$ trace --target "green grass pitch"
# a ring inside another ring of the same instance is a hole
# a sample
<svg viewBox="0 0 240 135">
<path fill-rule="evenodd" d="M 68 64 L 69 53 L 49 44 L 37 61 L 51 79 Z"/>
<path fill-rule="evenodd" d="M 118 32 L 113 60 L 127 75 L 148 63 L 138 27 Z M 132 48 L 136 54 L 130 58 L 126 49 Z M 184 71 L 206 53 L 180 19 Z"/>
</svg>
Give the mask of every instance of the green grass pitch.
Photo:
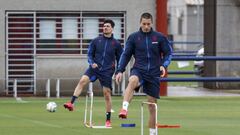
<svg viewBox="0 0 240 135">
<path fill-rule="evenodd" d="M 122 120 L 118 119 L 118 112 L 121 106 L 122 98 L 113 96 L 113 108 L 115 111 L 112 115 L 112 129 L 92 129 L 84 127 L 83 122 L 84 116 L 85 98 L 80 96 L 80 100 L 76 103 L 76 110 L 73 112 L 69 112 L 62 107 L 63 103 L 69 100 L 69 98 L 62 98 L 58 99 L 54 98 L 46 99 L 48 98 L 22 98 L 24 102 L 18 102 L 13 98 L 0 98 L 0 135 L 140 135 L 140 105 L 142 101 L 146 101 L 146 96 L 135 96 L 129 107 L 129 115 L 127 120 Z M 166 97 L 162 97 L 158 102 L 158 121 L 162 124 L 180 124 L 182 128 L 171 128 L 159 129 L 159 135 L 239 135 L 240 131 L 240 97 Z M 96 125 L 103 125 L 105 121 L 105 113 L 103 97 L 95 97 L 94 104 L 94 115 L 93 120 Z M 49 101 L 53 101 L 57 103 L 58 107 L 56 112 L 52 113 L 46 111 L 46 105 Z M 136 128 L 122 128 L 120 123 L 136 123 Z M 148 135 L 147 121 L 148 115 L 147 108 L 145 108 L 145 134 Z"/>
</svg>

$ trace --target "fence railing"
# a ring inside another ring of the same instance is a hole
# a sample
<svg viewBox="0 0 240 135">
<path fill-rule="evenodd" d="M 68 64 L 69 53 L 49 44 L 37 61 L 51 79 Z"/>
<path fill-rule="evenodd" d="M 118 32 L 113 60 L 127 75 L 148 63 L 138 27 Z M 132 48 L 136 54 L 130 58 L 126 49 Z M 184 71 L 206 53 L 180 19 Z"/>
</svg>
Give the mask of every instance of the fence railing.
<svg viewBox="0 0 240 135">
<path fill-rule="evenodd" d="M 60 98 L 61 94 L 61 91 L 62 93 L 63 89 L 61 89 L 61 81 L 66 80 L 79 80 L 79 78 L 51 78 L 53 79 L 47 78 L 42 78 L 38 80 L 44 80 L 45 82 L 45 96 L 48 98 L 52 97 L 51 96 L 51 92 L 53 92 L 55 93 L 55 97 Z M 123 82 L 121 85 L 116 85 L 114 78 L 113 77 L 112 85 L 113 89 L 112 91 L 112 95 L 122 95 L 124 91 L 122 88 L 124 87 L 123 84 L 124 86 Z M 13 90 L 11 94 L 10 94 L 8 90 L 5 91 L 7 96 L 9 94 L 9 95 L 13 95 L 13 97 L 17 98 L 19 93 L 18 88 L 19 87 L 18 84 L 19 83 L 18 79 L 14 79 L 13 82 L 14 82 L 13 85 Z M 51 83 L 55 83 L 55 89 L 51 89 Z M 93 83 L 91 81 L 88 86 L 89 86 L 89 88 L 93 87 Z M 74 92 L 72 91 L 71 91 L 72 93 Z M 32 94 L 35 95 L 35 94 L 36 93 Z M 55 81 L 50 81 L 53 80 Z"/>
<path fill-rule="evenodd" d="M 203 77 L 179 78 L 171 77 L 163 78 L 159 78 L 159 81 L 164 82 L 213 82 L 240 82 L 240 76 L 235 76 L 237 77 Z M 201 61 L 199 60 L 207 61 L 240 61 L 240 56 L 205 56 L 197 57 L 194 53 L 196 52 L 190 52 L 191 55 L 187 55 L 188 51 L 184 51 L 185 54 L 181 55 L 173 55 L 172 61 Z M 71 79 L 79 80 L 79 78 L 44 78 L 45 81 L 46 79 L 45 86 L 46 97 L 51 97 L 50 93 L 54 91 L 55 91 L 56 95 L 55 95 L 58 99 L 61 95 L 62 90 L 63 91 L 61 87 L 62 81 L 68 80 Z M 125 87 L 125 80 L 121 85 L 121 86 L 116 85 L 116 84 L 113 77 L 112 87 L 113 86 L 112 94 L 115 95 L 121 95 L 124 93 Z M 13 83 L 13 97 L 17 97 L 19 85 L 18 83 L 22 81 L 24 79 L 20 78 L 16 78 L 11 80 Z M 196 74 L 196 75 L 200 73 L 200 71 L 185 71 L 171 70 L 167 73 L 176 75 L 183 74 Z M 51 90 L 51 85 L 52 79 L 54 79 L 55 87 L 56 85 L 55 90 Z M 135 94 L 137 95 L 141 95 L 145 94 L 141 91 L 137 93 Z M 90 85 L 92 85 L 91 82 Z"/>
</svg>

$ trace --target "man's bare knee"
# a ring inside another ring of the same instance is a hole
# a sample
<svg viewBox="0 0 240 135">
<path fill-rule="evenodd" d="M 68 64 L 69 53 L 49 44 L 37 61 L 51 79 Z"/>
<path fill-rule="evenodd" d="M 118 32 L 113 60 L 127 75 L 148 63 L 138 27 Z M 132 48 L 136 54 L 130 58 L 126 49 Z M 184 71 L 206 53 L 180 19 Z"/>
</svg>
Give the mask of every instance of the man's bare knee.
<svg viewBox="0 0 240 135">
<path fill-rule="evenodd" d="M 152 114 L 153 113 L 156 111 L 155 105 L 151 104 L 149 105 L 148 106 L 149 110 Z M 153 97 L 149 96 L 147 96 L 148 100 L 148 102 L 155 103 L 157 103 L 157 99 Z"/>
<path fill-rule="evenodd" d="M 105 100 L 109 101 L 111 98 L 111 94 L 107 93 L 104 94 Z"/>
<path fill-rule="evenodd" d="M 79 84 L 79 85 L 83 85 L 82 86 L 87 84 L 89 82 L 89 78 L 86 76 L 84 76 L 80 79 Z"/>
<path fill-rule="evenodd" d="M 139 81 L 138 77 L 136 76 L 131 76 L 129 79 L 129 84 L 130 84 L 136 87 L 138 85 Z"/>
<path fill-rule="evenodd" d="M 108 88 L 104 88 L 103 91 L 103 95 L 104 93 L 105 100 L 110 101 L 111 97 L 111 90 Z"/>
</svg>

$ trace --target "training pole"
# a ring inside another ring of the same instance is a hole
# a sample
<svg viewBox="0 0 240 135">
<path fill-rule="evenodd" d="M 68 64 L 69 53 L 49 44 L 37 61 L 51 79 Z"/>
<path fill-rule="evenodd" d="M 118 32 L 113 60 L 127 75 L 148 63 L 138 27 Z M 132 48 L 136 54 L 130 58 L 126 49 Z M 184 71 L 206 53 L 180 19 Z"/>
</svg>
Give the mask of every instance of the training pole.
<svg viewBox="0 0 240 135">
<path fill-rule="evenodd" d="M 142 102 L 141 107 L 141 135 L 145 134 L 144 133 L 144 105 L 154 105 L 155 109 L 155 128 L 156 134 L 154 135 L 158 135 L 158 131 L 157 122 L 158 118 L 157 117 L 157 104 L 156 103 L 148 102 Z"/>
<path fill-rule="evenodd" d="M 93 92 L 93 85 L 91 82 L 89 85 L 89 90 L 87 91 L 85 105 L 84 120 L 84 125 L 89 128 L 93 128 L 104 129 L 109 129 L 113 127 L 107 127 L 104 125 L 96 126 L 98 125 L 93 125 L 93 103 L 94 99 Z M 90 99 L 90 108 L 88 104 L 89 100 L 89 97 Z M 88 119 L 88 112 L 89 114 L 89 122 Z"/>
<path fill-rule="evenodd" d="M 86 95 L 85 107 L 84 120 L 84 125 L 87 127 L 91 127 L 93 126 L 92 121 L 93 104 L 93 89 L 92 89 L 93 87 L 91 82 L 89 85 L 89 88 Z M 88 111 L 88 109 L 90 114 L 89 115 L 89 122 L 87 122 Z M 89 99 L 87 98 L 90 98 L 90 109 L 88 106 L 88 101 Z"/>
</svg>

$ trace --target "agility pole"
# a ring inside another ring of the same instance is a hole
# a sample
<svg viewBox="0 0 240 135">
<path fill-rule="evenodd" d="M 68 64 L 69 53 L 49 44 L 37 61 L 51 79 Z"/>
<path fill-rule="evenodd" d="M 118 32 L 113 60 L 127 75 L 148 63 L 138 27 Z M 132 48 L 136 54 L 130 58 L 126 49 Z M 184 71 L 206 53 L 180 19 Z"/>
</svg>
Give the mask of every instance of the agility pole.
<svg viewBox="0 0 240 135">
<path fill-rule="evenodd" d="M 103 126 L 99 126 L 93 125 L 93 104 L 94 98 L 93 89 L 93 85 L 91 82 L 89 85 L 89 90 L 87 91 L 85 103 L 84 119 L 84 123 L 85 127 L 92 128 L 105 128 L 103 129 L 109 128 L 113 128 L 111 127 L 106 127 L 105 125 Z M 90 99 L 90 108 L 88 104 L 89 101 L 89 97 Z M 88 119 L 88 112 L 89 114 L 89 122 Z"/>
</svg>

